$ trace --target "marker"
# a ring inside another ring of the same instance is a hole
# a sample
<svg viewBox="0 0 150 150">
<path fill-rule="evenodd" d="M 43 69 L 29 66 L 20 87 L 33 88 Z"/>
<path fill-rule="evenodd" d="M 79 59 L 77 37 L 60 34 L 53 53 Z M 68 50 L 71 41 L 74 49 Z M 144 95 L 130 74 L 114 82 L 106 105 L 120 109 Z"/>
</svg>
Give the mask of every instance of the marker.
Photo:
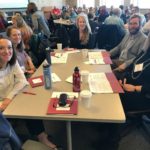
<svg viewBox="0 0 150 150">
<path fill-rule="evenodd" d="M 21 93 L 23 93 L 23 94 L 36 95 L 36 93 L 34 93 L 25 91 Z"/>
</svg>

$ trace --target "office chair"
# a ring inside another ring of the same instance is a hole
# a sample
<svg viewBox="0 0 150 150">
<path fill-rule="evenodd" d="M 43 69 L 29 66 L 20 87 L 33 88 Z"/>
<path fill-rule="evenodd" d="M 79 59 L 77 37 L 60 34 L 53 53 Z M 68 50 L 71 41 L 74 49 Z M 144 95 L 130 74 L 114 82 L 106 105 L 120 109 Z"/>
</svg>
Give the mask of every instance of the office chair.
<svg viewBox="0 0 150 150">
<path fill-rule="evenodd" d="M 149 120 L 148 116 L 150 113 L 150 109 L 144 109 L 146 110 L 141 110 L 131 111 L 127 112 L 126 116 L 127 120 L 127 125 L 125 129 L 123 130 L 122 131 L 121 135 L 122 137 L 125 136 L 131 132 L 133 128 L 134 129 L 135 127 L 140 128 L 142 128 L 145 133 L 150 140 L 150 118 Z"/>
<path fill-rule="evenodd" d="M 97 45 L 99 49 L 104 49 L 108 50 L 108 51 L 116 46 L 120 43 L 123 38 L 125 34 L 125 32 L 120 26 L 111 24 L 109 25 L 103 24 L 101 25 L 100 25 L 98 30 L 96 39 Z"/>
</svg>

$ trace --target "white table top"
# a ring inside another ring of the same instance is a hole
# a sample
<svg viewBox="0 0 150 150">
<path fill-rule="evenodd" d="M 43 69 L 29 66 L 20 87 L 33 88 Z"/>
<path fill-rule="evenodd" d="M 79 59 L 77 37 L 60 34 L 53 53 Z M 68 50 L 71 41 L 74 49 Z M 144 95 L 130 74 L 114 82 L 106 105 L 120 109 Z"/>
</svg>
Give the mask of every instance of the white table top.
<svg viewBox="0 0 150 150">
<path fill-rule="evenodd" d="M 64 25 L 69 25 L 67 26 L 72 25 L 75 23 L 73 23 L 69 20 L 61 19 L 58 19 L 54 20 L 54 23 Z"/>
<path fill-rule="evenodd" d="M 53 120 L 85 121 L 96 122 L 106 122 L 121 123 L 125 122 L 125 116 L 123 108 L 118 94 L 93 94 L 91 103 L 91 107 L 88 109 L 84 107 L 83 106 L 79 100 L 78 110 L 78 114 L 76 115 L 47 115 L 46 113 L 50 98 L 53 91 L 66 92 L 72 92 L 72 84 L 66 82 L 65 79 L 71 75 L 75 66 L 79 66 L 80 70 L 88 70 L 91 72 L 110 72 L 111 70 L 109 65 L 87 65 L 82 62 L 82 54 L 80 53 L 76 53 L 72 54 L 69 54 L 67 64 L 53 64 L 52 67 L 52 72 L 54 72 L 60 77 L 62 81 L 61 82 L 53 83 L 53 87 L 52 90 L 45 90 L 43 86 L 38 87 L 34 88 L 28 87 L 28 91 L 30 91 L 36 93 L 36 95 L 31 95 L 22 93 L 16 96 L 9 106 L 8 106 L 4 112 L 4 115 L 9 118 L 23 118 Z M 35 76 L 42 75 L 42 67 L 41 65 L 34 75 Z"/>
</svg>

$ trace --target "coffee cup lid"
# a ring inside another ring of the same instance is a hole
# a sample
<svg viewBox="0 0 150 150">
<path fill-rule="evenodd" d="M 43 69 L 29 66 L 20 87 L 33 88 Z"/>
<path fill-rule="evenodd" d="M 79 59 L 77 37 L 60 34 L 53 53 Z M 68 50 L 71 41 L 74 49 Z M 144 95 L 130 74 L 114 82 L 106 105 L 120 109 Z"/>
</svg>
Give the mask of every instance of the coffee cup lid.
<svg viewBox="0 0 150 150">
<path fill-rule="evenodd" d="M 81 73 L 81 75 L 88 75 L 89 73 L 89 71 L 87 70 L 82 70 Z"/>
<path fill-rule="evenodd" d="M 81 96 L 82 97 L 91 97 L 92 95 L 92 93 L 88 90 L 83 90 L 83 92 L 82 90 L 80 94 Z"/>
</svg>

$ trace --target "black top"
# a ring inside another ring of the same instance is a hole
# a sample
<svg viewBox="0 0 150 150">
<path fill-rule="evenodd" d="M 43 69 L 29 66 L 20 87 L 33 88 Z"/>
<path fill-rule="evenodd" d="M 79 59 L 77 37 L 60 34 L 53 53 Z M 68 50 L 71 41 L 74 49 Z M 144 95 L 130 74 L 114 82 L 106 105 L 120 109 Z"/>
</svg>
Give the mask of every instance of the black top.
<svg viewBox="0 0 150 150">
<path fill-rule="evenodd" d="M 141 93 L 145 95 L 150 95 L 150 48 L 146 51 L 148 52 L 141 52 L 138 56 L 134 61 L 132 65 L 129 68 L 128 72 L 125 77 L 127 78 L 127 83 L 129 83 L 135 85 L 142 85 L 142 88 Z M 142 64 L 143 62 L 143 69 L 141 71 L 135 72 L 134 70 L 136 65 L 138 64 Z"/>
<path fill-rule="evenodd" d="M 70 48 L 85 49 L 83 48 L 89 49 L 93 49 L 95 44 L 95 35 L 94 34 L 90 34 L 88 43 L 86 45 L 82 45 L 80 40 L 79 37 L 79 29 L 75 28 L 72 30 L 71 29 L 70 36 Z"/>
</svg>

